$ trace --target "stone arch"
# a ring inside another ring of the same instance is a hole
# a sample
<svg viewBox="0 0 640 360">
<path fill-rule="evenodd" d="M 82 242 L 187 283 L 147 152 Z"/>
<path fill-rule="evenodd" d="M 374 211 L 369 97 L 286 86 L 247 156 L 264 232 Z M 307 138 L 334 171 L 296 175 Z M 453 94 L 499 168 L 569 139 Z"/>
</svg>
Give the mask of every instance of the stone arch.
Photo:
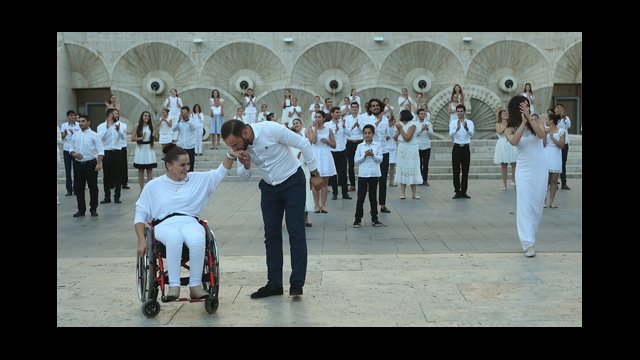
<svg viewBox="0 0 640 360">
<path fill-rule="evenodd" d="M 498 109 L 506 107 L 504 101 L 494 92 L 490 89 L 479 85 L 466 85 L 464 88 L 465 96 L 471 101 L 473 111 L 467 117 L 474 122 L 475 129 L 479 134 L 473 138 L 479 138 L 492 135 L 495 131 L 495 118 Z M 448 107 L 451 96 L 451 89 L 443 89 L 432 97 L 427 103 L 432 115 L 431 120 L 434 127 L 434 131 L 441 132 L 448 132 L 450 116 L 448 112 Z"/>
<path fill-rule="evenodd" d="M 487 88 L 497 94 L 505 101 L 517 93 L 521 93 L 525 83 L 530 82 L 534 89 L 547 84 L 549 76 L 548 72 L 549 64 L 544 54 L 532 45 L 524 42 L 512 40 L 505 40 L 496 42 L 480 50 L 472 59 L 467 74 L 466 83 L 476 84 Z M 498 85 L 499 80 L 507 76 L 512 76 L 518 84 L 510 93 L 503 92 Z"/>
<path fill-rule="evenodd" d="M 259 44 L 246 42 L 236 42 L 224 46 L 213 53 L 204 65 L 201 83 L 220 90 L 222 96 L 222 89 L 227 90 L 227 95 L 233 97 L 237 103 L 242 99 L 242 93 L 236 90 L 236 83 L 245 78 L 253 82 L 254 92 L 256 96 L 267 93 L 275 89 L 280 89 L 286 85 L 287 76 L 284 65 L 278 55 L 271 50 Z"/>
<path fill-rule="evenodd" d="M 582 83 L 582 41 L 579 41 L 564 52 L 556 64 L 554 76 L 554 83 Z"/>
<path fill-rule="evenodd" d="M 337 41 L 319 43 L 306 50 L 298 59 L 294 65 L 291 77 L 291 82 L 302 88 L 310 89 L 312 93 L 318 94 L 322 97 L 342 98 L 348 95 L 352 88 L 359 89 L 376 83 L 377 70 L 371 58 L 361 49 L 351 44 Z M 333 93 L 329 92 L 326 88 L 326 82 L 333 79 L 338 79 L 341 83 L 341 91 Z"/>
<path fill-rule="evenodd" d="M 65 46 L 68 61 L 70 66 L 71 77 L 70 88 L 94 88 L 109 87 L 110 83 L 110 79 L 106 65 L 99 56 L 99 55 L 81 45 L 67 43 Z"/>
<path fill-rule="evenodd" d="M 177 88 L 180 97 L 182 89 L 192 85 L 196 77 L 197 71 L 195 65 L 187 55 L 180 49 L 168 44 L 156 42 L 151 42 L 135 46 L 122 55 L 114 67 L 112 85 L 116 87 L 136 92 L 158 107 L 162 99 L 166 98 L 172 88 Z M 147 82 L 154 77 L 163 80 L 166 85 L 164 92 L 156 95 L 147 89 Z"/>
<path fill-rule="evenodd" d="M 428 99 L 433 95 L 446 88 L 450 89 L 454 83 L 464 83 L 464 67 L 460 60 L 452 51 L 440 44 L 427 41 L 416 41 L 402 45 L 392 52 L 384 61 L 380 71 L 379 84 L 395 86 L 401 89 L 406 87 L 413 98 L 416 92 L 412 85 L 414 78 L 421 75 L 427 75 L 432 82 L 431 90 L 425 93 L 425 98 Z"/>
</svg>

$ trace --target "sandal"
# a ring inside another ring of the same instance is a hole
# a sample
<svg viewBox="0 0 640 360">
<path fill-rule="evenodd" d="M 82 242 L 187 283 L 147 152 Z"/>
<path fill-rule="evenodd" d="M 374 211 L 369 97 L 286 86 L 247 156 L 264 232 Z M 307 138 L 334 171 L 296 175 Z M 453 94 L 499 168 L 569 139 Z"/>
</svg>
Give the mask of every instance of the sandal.
<svg viewBox="0 0 640 360">
<path fill-rule="evenodd" d="M 420 199 L 420 196 L 418 195 L 416 195 L 411 198 L 415 199 Z"/>
<path fill-rule="evenodd" d="M 401 195 L 400 198 L 401 199 L 406 199 L 406 196 L 405 195 Z"/>
<path fill-rule="evenodd" d="M 326 207 L 325 207 L 321 209 L 321 213 L 328 213 L 328 210 L 327 212 Z"/>
<path fill-rule="evenodd" d="M 558 206 L 554 203 L 553 202 L 550 206 L 550 208 L 558 208 Z"/>
<path fill-rule="evenodd" d="M 318 207 L 316 207 L 314 213 L 320 213 L 321 211 L 322 210 Z"/>
</svg>

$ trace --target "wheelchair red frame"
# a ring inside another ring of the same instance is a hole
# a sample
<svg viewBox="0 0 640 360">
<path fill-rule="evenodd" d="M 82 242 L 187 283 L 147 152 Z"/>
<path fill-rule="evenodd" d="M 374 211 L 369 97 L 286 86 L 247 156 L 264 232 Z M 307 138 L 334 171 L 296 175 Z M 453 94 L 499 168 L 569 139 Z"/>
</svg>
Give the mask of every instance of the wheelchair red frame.
<svg viewBox="0 0 640 360">
<path fill-rule="evenodd" d="M 137 284 L 138 298 L 143 303 L 141 309 L 145 317 L 150 318 L 156 317 L 160 310 L 160 304 L 157 298 L 161 291 L 161 302 L 167 302 L 165 295 L 165 285 L 168 286 L 168 274 L 164 266 L 165 248 L 163 244 L 155 239 L 153 225 L 149 223 L 145 228 L 145 237 L 147 244 L 147 250 L 143 256 L 138 257 L 138 262 L 136 267 L 137 275 Z M 205 257 L 203 267 L 202 285 L 204 290 L 208 292 L 210 296 L 205 299 L 193 299 L 182 297 L 174 301 L 205 302 L 205 310 L 212 315 L 217 311 L 219 304 L 219 260 L 217 247 L 214 234 L 210 229 L 206 220 L 199 220 L 205 231 Z M 183 244 L 181 263 L 182 268 L 190 269 L 187 246 Z M 181 286 L 189 284 L 189 277 L 180 277 Z"/>
</svg>

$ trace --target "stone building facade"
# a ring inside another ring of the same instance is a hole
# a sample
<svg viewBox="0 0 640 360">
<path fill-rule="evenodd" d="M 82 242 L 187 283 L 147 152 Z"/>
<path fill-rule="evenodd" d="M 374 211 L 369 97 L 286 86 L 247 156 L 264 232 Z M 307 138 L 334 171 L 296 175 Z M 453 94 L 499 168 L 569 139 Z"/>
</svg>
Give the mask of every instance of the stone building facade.
<svg viewBox="0 0 640 360">
<path fill-rule="evenodd" d="M 58 32 L 57 40 L 57 124 L 62 122 L 68 109 L 91 114 L 94 127 L 103 120 L 104 102 L 110 94 L 116 95 L 125 121 L 136 122 L 142 111 L 158 113 L 171 88 L 176 88 L 186 105 L 201 104 L 205 115 L 209 116 L 208 103 L 213 88 L 218 89 L 225 100 L 225 119 L 233 116 L 236 108 L 241 106 L 244 84 L 253 88 L 259 104 L 266 103 L 271 111 L 280 114 L 283 90 L 290 87 L 303 110 L 307 110 L 314 95 L 333 98 L 336 105 L 355 87 L 363 102 L 373 97 L 390 99 L 395 107 L 402 88 L 406 87 L 414 98 L 418 92 L 423 93 L 431 112 L 435 130 L 442 136 L 448 127 L 447 107 L 454 83 L 462 86 L 471 112 L 468 117 L 474 121 L 479 137 L 493 136 L 497 109 L 504 108 L 510 97 L 522 92 L 526 82 L 531 83 L 534 91 L 536 111 L 543 114 L 553 103 L 566 101 L 569 115 L 576 122 L 572 133 L 581 133 L 582 33 L 510 33 L 399 33 L 298 33 L 294 32 L 238 33 L 80 33 Z"/>
</svg>

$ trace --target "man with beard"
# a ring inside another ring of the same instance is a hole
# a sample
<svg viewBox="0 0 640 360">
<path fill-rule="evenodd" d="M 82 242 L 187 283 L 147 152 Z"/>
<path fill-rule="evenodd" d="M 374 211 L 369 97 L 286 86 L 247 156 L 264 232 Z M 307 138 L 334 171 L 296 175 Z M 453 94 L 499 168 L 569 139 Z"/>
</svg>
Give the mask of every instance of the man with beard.
<svg viewBox="0 0 640 360">
<path fill-rule="evenodd" d="M 222 125 L 221 134 L 226 145 L 234 151 L 243 167 L 241 167 L 241 178 L 248 179 L 251 175 L 250 168 L 252 163 L 262 169 L 262 179 L 259 184 L 261 191 L 261 205 L 265 235 L 266 259 L 268 270 L 268 284 L 251 294 L 251 298 L 260 298 L 283 294 L 282 280 L 283 272 L 282 221 L 284 216 L 289 235 L 291 259 L 290 296 L 302 295 L 306 276 L 307 258 L 306 232 L 304 218 L 306 192 L 304 187 L 309 186 L 299 162 L 289 147 L 300 149 L 306 160 L 311 175 L 310 184 L 320 191 L 322 180 L 317 169 L 315 156 L 309 141 L 283 126 L 275 122 L 268 121 L 245 125 L 241 120 L 228 120 Z M 234 156 L 227 154 L 229 158 L 235 160 Z"/>
</svg>

